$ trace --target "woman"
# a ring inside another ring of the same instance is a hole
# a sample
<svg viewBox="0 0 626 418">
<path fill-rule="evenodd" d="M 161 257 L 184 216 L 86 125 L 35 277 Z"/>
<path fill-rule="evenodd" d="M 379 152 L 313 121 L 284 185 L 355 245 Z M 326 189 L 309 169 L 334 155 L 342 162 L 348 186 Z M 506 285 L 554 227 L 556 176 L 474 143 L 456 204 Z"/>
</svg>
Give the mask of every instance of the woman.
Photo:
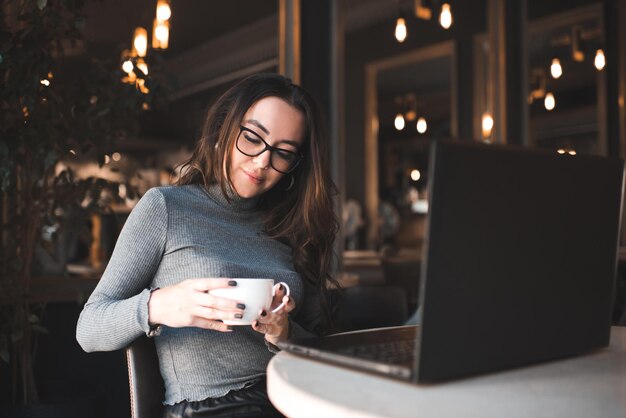
<svg viewBox="0 0 626 418">
<path fill-rule="evenodd" d="M 322 332 L 329 324 L 330 312 L 326 291 L 328 283 L 334 281 L 329 274 L 337 222 L 333 209 L 332 195 L 334 188 L 327 167 L 327 139 L 322 131 L 319 113 L 308 93 L 285 77 L 273 74 L 260 74 L 246 78 L 223 94 L 208 112 L 201 137 L 192 156 L 183 166 L 181 178 L 177 185 L 150 189 L 136 205 L 124 226 L 103 277 L 86 304 L 78 322 L 77 338 L 83 349 L 90 352 L 121 349 L 143 334 L 154 337 L 166 390 L 165 417 L 260 415 L 269 416 L 277 413 L 268 401 L 265 386 L 265 370 L 279 340 Z M 272 308 L 287 300 L 285 307 L 277 312 L 260 312 L 253 326 L 227 326 L 221 320 L 241 317 L 245 308 L 242 304 L 210 295 L 208 290 L 236 285 L 237 277 L 270 277 L 288 284 L 292 293 L 287 297 L 282 290 L 277 291 Z"/>
</svg>

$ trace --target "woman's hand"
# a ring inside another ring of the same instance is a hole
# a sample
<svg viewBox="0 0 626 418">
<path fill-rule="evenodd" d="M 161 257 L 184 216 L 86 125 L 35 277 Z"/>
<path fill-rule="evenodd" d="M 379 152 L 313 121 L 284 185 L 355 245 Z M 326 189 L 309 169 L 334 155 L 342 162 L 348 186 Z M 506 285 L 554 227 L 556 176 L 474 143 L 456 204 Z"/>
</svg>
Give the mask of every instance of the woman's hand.
<svg viewBox="0 0 626 418">
<path fill-rule="evenodd" d="M 277 313 L 262 311 L 260 313 L 259 319 L 252 323 L 252 328 L 256 331 L 265 334 L 265 339 L 272 344 L 276 345 L 278 341 L 287 339 L 289 332 L 289 324 L 288 315 L 296 306 L 295 302 L 291 297 L 286 295 L 284 288 L 281 285 L 276 292 L 272 304 L 272 310 L 285 301 L 285 304 Z"/>
<path fill-rule="evenodd" d="M 151 325 L 161 324 L 171 327 L 195 327 L 224 332 L 229 332 L 233 330 L 219 320 L 238 318 L 242 316 L 245 305 L 236 301 L 215 296 L 208 293 L 212 289 L 233 287 L 237 285 L 236 280 L 219 278 L 204 278 L 200 279 L 188 279 L 178 284 L 166 287 L 153 291 L 148 303 L 149 321 Z"/>
</svg>

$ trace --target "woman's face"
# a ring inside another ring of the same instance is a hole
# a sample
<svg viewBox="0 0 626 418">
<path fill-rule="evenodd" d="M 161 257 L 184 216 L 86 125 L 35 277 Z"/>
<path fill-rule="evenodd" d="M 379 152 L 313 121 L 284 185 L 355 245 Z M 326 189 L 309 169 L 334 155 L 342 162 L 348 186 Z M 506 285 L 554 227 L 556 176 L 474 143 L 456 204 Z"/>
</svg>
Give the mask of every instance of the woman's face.
<svg viewBox="0 0 626 418">
<path fill-rule="evenodd" d="M 241 133 L 237 129 L 235 135 L 240 135 L 239 141 L 253 141 L 263 146 L 261 139 L 270 146 L 280 148 L 287 151 L 298 152 L 304 140 L 305 118 L 301 111 L 293 107 L 282 99 L 275 97 L 266 97 L 253 104 L 244 115 L 241 124 L 246 130 Z M 278 152 L 267 150 L 258 155 L 251 158 L 237 149 L 237 137 L 232 143 L 229 175 L 233 186 L 238 195 L 245 199 L 259 196 L 277 184 L 284 175 L 273 168 L 270 163 L 271 153 Z M 274 156 L 275 160 L 280 156 Z M 247 139 L 242 136 L 247 135 Z"/>
</svg>

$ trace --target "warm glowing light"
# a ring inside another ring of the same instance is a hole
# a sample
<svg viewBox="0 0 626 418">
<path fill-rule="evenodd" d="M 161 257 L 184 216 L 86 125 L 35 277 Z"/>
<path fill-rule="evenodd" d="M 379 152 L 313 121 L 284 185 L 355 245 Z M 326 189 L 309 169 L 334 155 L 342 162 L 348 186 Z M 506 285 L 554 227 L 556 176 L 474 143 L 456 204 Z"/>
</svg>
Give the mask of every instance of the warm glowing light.
<svg viewBox="0 0 626 418">
<path fill-rule="evenodd" d="M 574 156 L 572 155 L 576 155 L 576 151 L 574 150 L 570 150 L 569 149 L 568 154 Z"/>
<path fill-rule="evenodd" d="M 560 78 L 562 74 L 562 67 L 559 59 L 557 58 L 553 58 L 550 68 L 550 71 L 553 78 L 556 79 Z"/>
<path fill-rule="evenodd" d="M 161 22 L 154 20 L 153 27 L 152 47 L 156 49 L 167 49 L 169 41 L 169 21 Z"/>
<path fill-rule="evenodd" d="M 407 35 L 407 30 L 405 20 L 402 18 L 398 18 L 396 23 L 395 32 L 395 36 L 398 42 L 402 42 L 406 39 Z"/>
<path fill-rule="evenodd" d="M 121 154 L 119 152 L 115 152 L 111 155 L 113 161 L 117 161 L 116 162 L 121 160 Z"/>
<path fill-rule="evenodd" d="M 427 129 L 427 122 L 425 118 L 424 117 L 420 117 L 417 122 L 416 127 L 417 131 L 421 134 L 425 133 Z"/>
<path fill-rule="evenodd" d="M 75 156 L 76 155 L 76 151 L 72 149 L 68 151 L 70 152 L 69 153 Z"/>
<path fill-rule="evenodd" d="M 122 67 L 123 71 L 129 74 L 132 72 L 134 67 L 132 62 L 131 60 L 127 60 L 123 62 Z"/>
<path fill-rule="evenodd" d="M 107 164 L 111 161 L 111 159 L 109 155 L 105 155 L 104 158 L 104 163 Z"/>
<path fill-rule="evenodd" d="M 493 128 L 494 122 L 493 118 L 489 112 L 485 112 L 482 116 L 482 132 L 483 138 L 487 138 L 491 136 L 491 133 Z"/>
<path fill-rule="evenodd" d="M 449 29 L 453 23 L 453 19 L 450 4 L 446 3 L 445 2 L 442 6 L 441 11 L 439 18 L 439 22 L 441 26 L 445 29 Z"/>
<path fill-rule="evenodd" d="M 602 49 L 598 49 L 596 52 L 596 55 L 594 60 L 594 64 L 597 69 L 597 70 L 602 71 L 606 64 L 606 61 L 604 53 Z"/>
<path fill-rule="evenodd" d="M 408 110 L 410 111 L 406 112 L 405 117 L 408 121 L 412 121 L 416 119 L 417 115 L 417 113 L 413 110 Z"/>
<path fill-rule="evenodd" d="M 396 129 L 396 130 L 400 131 L 404 129 L 405 125 L 405 120 L 401 113 L 397 114 L 394 121 L 394 125 Z"/>
<path fill-rule="evenodd" d="M 157 3 L 157 7 L 156 14 L 157 20 L 161 22 L 168 20 L 171 16 L 171 9 L 168 1 L 164 0 L 159 0 Z"/>
<path fill-rule="evenodd" d="M 133 56 L 145 57 L 147 50 L 148 40 L 146 28 L 138 27 L 135 30 L 133 44 Z"/>
<path fill-rule="evenodd" d="M 554 109 L 556 104 L 555 98 L 553 94 L 554 93 L 548 92 L 550 93 L 547 93 L 544 99 L 544 105 L 547 110 L 550 111 Z"/>
<path fill-rule="evenodd" d="M 145 94 L 149 93 L 149 89 L 145 86 L 145 79 L 140 78 L 136 80 L 136 87 L 144 94 Z"/>
<path fill-rule="evenodd" d="M 421 178 L 421 174 L 419 170 L 415 169 L 414 168 L 411 172 L 410 176 L 413 181 L 417 181 Z"/>
<path fill-rule="evenodd" d="M 40 79 L 40 83 L 45 86 L 46 86 L 46 87 L 50 85 L 50 81 L 47 79 L 42 79 L 41 81 Z"/>
<path fill-rule="evenodd" d="M 559 154 L 565 154 L 566 151 L 563 149 L 558 149 L 557 152 Z"/>
<path fill-rule="evenodd" d="M 137 67 L 145 74 L 143 75 L 148 75 L 148 66 L 146 62 L 142 59 L 139 59 L 137 62 Z"/>
</svg>

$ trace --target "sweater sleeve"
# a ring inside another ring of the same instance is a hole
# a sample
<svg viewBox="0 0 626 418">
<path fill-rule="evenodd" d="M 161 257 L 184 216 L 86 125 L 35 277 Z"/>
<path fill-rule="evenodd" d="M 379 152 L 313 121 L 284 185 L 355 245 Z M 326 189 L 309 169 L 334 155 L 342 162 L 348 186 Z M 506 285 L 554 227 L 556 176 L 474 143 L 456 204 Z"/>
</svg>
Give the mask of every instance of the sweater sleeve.
<svg viewBox="0 0 626 418">
<path fill-rule="evenodd" d="M 150 285 L 161 261 L 164 252 L 167 235 L 168 214 L 164 197 L 161 191 L 155 188 L 149 190 L 140 200 L 130 214 L 122 229 L 109 262 L 97 286 L 89 298 L 80 315 L 77 326 L 76 338 L 83 349 L 88 352 L 99 351 L 109 351 L 123 348 L 141 335 L 150 331 L 148 320 L 148 303 L 150 295 Z"/>
</svg>

